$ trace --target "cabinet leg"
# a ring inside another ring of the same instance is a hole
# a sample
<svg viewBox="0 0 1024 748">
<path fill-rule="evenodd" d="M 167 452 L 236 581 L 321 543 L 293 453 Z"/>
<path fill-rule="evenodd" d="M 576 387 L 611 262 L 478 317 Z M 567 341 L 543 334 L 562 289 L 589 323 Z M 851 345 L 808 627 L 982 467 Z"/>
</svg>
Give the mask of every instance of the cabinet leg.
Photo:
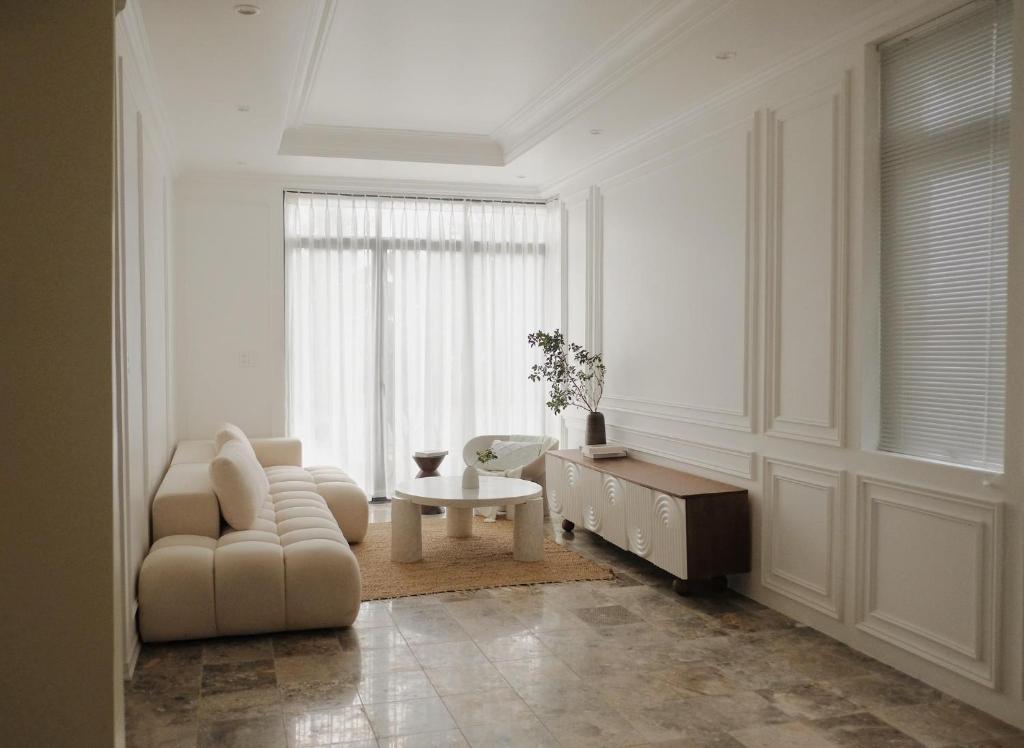
<svg viewBox="0 0 1024 748">
<path fill-rule="evenodd" d="M 710 596 L 722 594 L 728 589 L 726 576 L 720 575 L 704 579 L 674 579 L 672 586 L 674 591 L 681 596 Z"/>
<path fill-rule="evenodd" d="M 575 523 L 567 519 L 563 519 L 561 525 L 564 532 L 568 533 L 572 533 L 575 527 Z"/>
</svg>

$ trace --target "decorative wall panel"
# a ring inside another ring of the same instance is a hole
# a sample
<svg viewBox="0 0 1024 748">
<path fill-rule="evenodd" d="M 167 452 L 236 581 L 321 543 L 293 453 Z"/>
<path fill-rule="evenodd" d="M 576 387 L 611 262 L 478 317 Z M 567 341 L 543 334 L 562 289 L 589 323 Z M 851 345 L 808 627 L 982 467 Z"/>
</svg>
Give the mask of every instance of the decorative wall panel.
<svg viewBox="0 0 1024 748">
<path fill-rule="evenodd" d="M 845 78 L 841 83 L 767 112 L 767 205 L 765 430 L 768 434 L 840 446 L 843 442 L 847 239 L 848 82 Z"/>
<path fill-rule="evenodd" d="M 762 533 L 762 582 L 765 586 L 837 619 L 841 618 L 842 598 L 844 522 L 844 472 L 766 458 L 763 466 L 764 482 Z"/>
<path fill-rule="evenodd" d="M 858 486 L 860 557 L 858 628 L 886 641 L 990 687 L 996 686 L 999 637 L 1002 504 L 952 495 L 875 478 L 860 477 Z"/>
</svg>

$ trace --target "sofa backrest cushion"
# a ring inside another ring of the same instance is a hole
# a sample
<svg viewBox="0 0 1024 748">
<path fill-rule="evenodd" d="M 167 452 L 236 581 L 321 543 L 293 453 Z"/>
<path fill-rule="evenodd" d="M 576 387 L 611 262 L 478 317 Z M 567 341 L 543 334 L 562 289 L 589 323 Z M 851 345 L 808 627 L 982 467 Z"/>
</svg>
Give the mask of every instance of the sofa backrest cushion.
<svg viewBox="0 0 1024 748">
<path fill-rule="evenodd" d="M 238 530 L 247 530 L 253 527 L 259 511 L 267 499 L 269 485 L 266 474 L 252 452 L 252 447 L 235 439 L 226 441 L 210 464 L 209 473 L 222 515 L 230 526 Z"/>
</svg>

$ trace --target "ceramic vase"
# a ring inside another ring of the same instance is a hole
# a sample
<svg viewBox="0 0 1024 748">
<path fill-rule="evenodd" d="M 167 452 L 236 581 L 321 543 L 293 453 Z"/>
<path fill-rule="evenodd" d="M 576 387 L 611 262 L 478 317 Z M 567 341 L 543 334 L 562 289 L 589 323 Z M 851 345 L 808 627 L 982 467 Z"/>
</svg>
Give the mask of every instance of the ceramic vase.
<svg viewBox="0 0 1024 748">
<path fill-rule="evenodd" d="M 479 489 L 480 485 L 479 479 L 479 475 L 475 467 L 471 465 L 466 467 L 463 473 L 462 482 L 462 487 L 465 489 Z"/>
<path fill-rule="evenodd" d="M 606 440 L 605 421 L 603 413 L 594 411 L 588 413 L 586 421 L 585 445 L 601 445 L 606 444 Z"/>
</svg>

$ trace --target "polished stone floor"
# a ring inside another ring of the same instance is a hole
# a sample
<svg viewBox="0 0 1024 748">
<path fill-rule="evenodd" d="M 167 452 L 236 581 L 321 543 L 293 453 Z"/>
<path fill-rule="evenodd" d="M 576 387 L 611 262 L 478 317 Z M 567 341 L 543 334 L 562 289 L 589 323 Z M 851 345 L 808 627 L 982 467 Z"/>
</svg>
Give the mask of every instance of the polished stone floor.
<svg viewBox="0 0 1024 748">
<path fill-rule="evenodd" d="M 662 746 L 719 748 L 921 746 L 1024 747 L 1022 733 L 744 597 L 682 598 L 671 592 L 669 575 L 588 533 L 558 539 L 616 570 L 616 580 L 505 588 L 365 603 L 354 629 L 233 638 L 145 647 L 126 695 L 129 746 L 226 746 L 243 748 L 329 746 L 360 748 L 371 746 Z M 373 508 L 373 521 L 387 520 L 387 505 Z"/>
</svg>

